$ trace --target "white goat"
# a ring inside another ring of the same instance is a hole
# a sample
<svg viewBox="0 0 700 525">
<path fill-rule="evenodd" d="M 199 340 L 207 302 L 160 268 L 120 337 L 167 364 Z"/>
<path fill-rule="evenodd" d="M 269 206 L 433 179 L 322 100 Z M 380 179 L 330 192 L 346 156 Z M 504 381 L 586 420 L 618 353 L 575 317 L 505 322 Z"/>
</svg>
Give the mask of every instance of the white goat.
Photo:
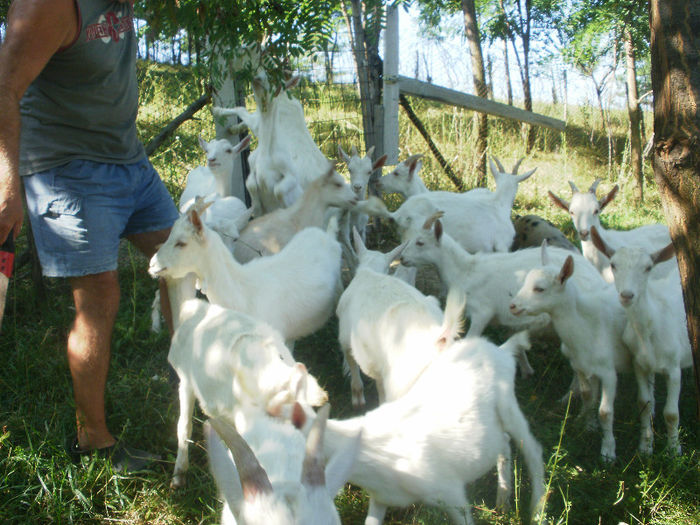
<svg viewBox="0 0 700 525">
<path fill-rule="evenodd" d="M 364 200 L 367 195 L 367 191 L 370 178 L 375 170 L 380 169 L 386 163 L 387 155 L 384 155 L 372 163 L 372 155 L 374 151 L 374 146 L 370 147 L 365 156 L 361 157 L 358 153 L 357 148 L 353 145 L 351 157 L 338 145 L 338 151 L 340 156 L 346 164 L 350 175 L 350 185 L 358 200 Z M 345 214 L 345 219 L 341 228 L 341 234 L 344 242 L 348 245 L 350 244 L 350 233 L 353 227 L 357 229 L 364 242 L 366 239 L 366 228 L 368 221 L 368 214 L 350 211 Z"/>
<path fill-rule="evenodd" d="M 580 291 L 570 278 L 574 273 L 574 258 L 570 254 L 561 267 L 551 265 L 545 241 L 542 245 L 542 266 L 529 271 L 521 288 L 510 303 L 510 310 L 515 315 L 534 315 L 545 313 L 550 315 L 554 329 L 563 343 L 562 350 L 567 350 L 567 356 L 576 374 L 584 403 L 582 414 L 589 416 L 600 391 L 599 421 L 603 431 L 601 454 L 605 461 L 615 460 L 615 441 L 613 433 L 613 418 L 617 381 L 617 372 L 631 371 L 631 356 L 627 346 L 623 343 L 622 336 L 626 321 L 625 313 L 616 298 L 616 293 L 612 285 L 602 286 L 598 290 Z"/>
<path fill-rule="evenodd" d="M 214 115 L 237 115 L 245 122 L 250 122 L 249 126 L 258 138 L 258 146 L 248 157 L 251 173 L 245 182 L 253 202 L 254 216 L 259 217 L 281 207 L 288 207 L 300 197 L 303 191 L 312 181 L 326 173 L 331 164 L 315 143 L 306 125 L 301 104 L 287 91 L 299 81 L 298 77 L 288 82 L 285 89 L 271 96 L 265 82 L 259 80 L 253 84 L 258 106 L 255 116 L 251 116 L 245 108 L 213 108 Z M 267 103 L 259 102 L 267 99 Z"/>
<path fill-rule="evenodd" d="M 673 257 L 674 253 L 672 243 L 653 253 L 634 247 L 621 247 L 615 250 L 603 240 L 594 225 L 591 229 L 592 242 L 609 258 L 619 299 L 627 315 L 627 324 L 622 338 L 633 353 L 635 373 L 638 385 L 638 399 L 641 415 L 641 433 L 639 449 L 642 454 L 651 454 L 653 447 L 653 433 L 651 423 L 655 407 L 654 392 L 654 378 L 656 373 L 664 374 L 667 384 L 667 391 L 664 415 L 667 431 L 667 442 L 670 453 L 681 454 L 678 432 L 679 418 L 678 404 L 681 386 L 681 368 L 692 367 L 692 357 L 679 273 L 674 271 L 662 279 L 651 279 L 653 267 Z"/>
<path fill-rule="evenodd" d="M 618 185 L 614 186 L 611 191 L 600 199 L 596 198 L 596 190 L 601 179 L 596 179 L 587 191 L 580 192 L 573 182 L 569 181 L 572 191 L 572 197 L 570 203 L 557 196 L 552 192 L 548 192 L 550 198 L 555 204 L 569 213 L 580 238 L 583 255 L 597 268 L 607 282 L 614 282 L 609 260 L 605 255 L 595 248 L 590 237 L 591 228 L 595 226 L 601 234 L 613 248 L 624 246 L 634 246 L 645 250 L 649 252 L 660 249 L 671 242 L 670 235 L 667 226 L 660 224 L 647 225 L 624 231 L 604 229 L 600 222 L 600 212 L 613 200 L 619 189 Z M 666 264 L 655 267 L 654 275 L 658 277 L 672 271 L 677 262 L 674 260 Z"/>
<path fill-rule="evenodd" d="M 328 397 L 302 363 L 295 363 L 280 334 L 266 324 L 248 315 L 218 306 L 199 299 L 189 299 L 182 304 L 178 318 L 178 325 L 171 342 L 168 360 L 180 378 L 179 390 L 180 412 L 177 428 L 178 450 L 172 483 L 175 488 L 185 484 L 184 476 L 189 464 L 187 447 L 192 428 L 192 416 L 196 397 L 203 412 L 210 417 L 225 416 L 231 418 L 236 404 L 259 406 L 261 410 L 269 410 L 283 402 L 298 400 L 314 405 L 324 404 Z"/>
<path fill-rule="evenodd" d="M 167 276 L 178 279 L 192 272 L 196 275 L 203 291 L 211 302 L 243 312 L 266 322 L 279 331 L 286 340 L 291 342 L 320 328 L 332 314 L 337 296 L 337 288 L 340 276 L 341 247 L 337 240 L 337 222 L 333 219 L 327 232 L 313 227 L 302 230 L 277 254 L 255 260 L 245 265 L 236 262 L 218 235 L 201 222 L 197 210 L 193 209 L 176 221 L 167 240 L 151 260 L 149 271 L 153 276 Z"/>
<path fill-rule="evenodd" d="M 179 208 L 182 213 L 186 212 L 194 202 L 197 196 L 211 198 L 212 194 L 216 194 L 220 197 L 232 196 L 232 177 L 234 160 L 239 153 L 249 146 L 251 136 L 247 136 L 234 147 L 227 139 L 216 139 L 208 142 L 199 137 L 199 144 L 206 154 L 207 165 L 197 167 L 190 171 L 187 177 L 186 184 L 181 197 Z M 246 209 L 243 203 L 243 212 Z"/>
<path fill-rule="evenodd" d="M 419 174 L 422 167 L 422 153 L 410 156 L 399 164 L 389 173 L 380 177 L 377 183 L 377 188 L 387 194 L 394 193 L 398 193 L 406 199 L 414 195 L 425 193 L 429 191 L 423 182 Z"/>
<path fill-rule="evenodd" d="M 359 440 L 351 441 L 347 450 L 342 451 L 324 468 L 323 436 L 330 405 L 326 404 L 320 411 L 305 442 L 303 434 L 291 425 L 269 417 L 262 413 L 247 417 L 240 435 L 234 426 L 222 419 L 211 420 L 211 425 L 204 423 L 210 467 L 224 501 L 221 521 L 222 525 L 340 525 L 340 520 L 334 501 L 335 495 L 345 482 L 355 457 Z M 237 427 L 241 421 L 237 417 Z"/>
<path fill-rule="evenodd" d="M 339 342 L 351 375 L 352 404 L 354 408 L 364 406 L 365 401 L 359 368 L 376 382 L 380 402 L 393 400 L 399 397 L 407 390 L 440 350 L 451 343 L 457 336 L 461 325 L 464 302 L 464 295 L 456 289 L 448 297 L 444 316 L 437 299 L 431 296 L 426 296 L 407 283 L 395 277 L 387 275 L 389 265 L 400 253 L 406 245 L 400 245 L 386 255 L 366 249 L 357 231 L 353 230 L 355 246 L 360 262 L 356 274 L 341 296 L 336 311 L 339 321 Z"/>
<path fill-rule="evenodd" d="M 408 198 L 392 215 L 397 224 L 403 240 L 410 239 L 422 226 L 426 219 L 441 210 L 444 214 L 443 223 L 446 232 L 466 250 L 471 253 L 482 252 L 504 252 L 509 250 L 512 244 L 515 232 L 511 218 L 512 207 L 518 184 L 529 177 L 534 173 L 534 169 L 522 175 L 517 175 L 520 160 L 516 164 L 511 173 L 506 173 L 496 158 L 497 166 L 492 160 L 490 164 L 492 173 L 497 182 L 497 187 L 495 192 L 482 188 L 459 194 L 445 191 L 438 191 L 418 194 Z"/>
<path fill-rule="evenodd" d="M 443 231 L 442 223 L 436 216 L 428 220 L 402 253 L 401 262 L 406 265 L 435 265 L 443 282 L 449 287 L 461 287 L 467 295 L 466 315 L 472 320 L 466 336 L 479 336 L 491 322 L 517 330 L 528 329 L 535 331 L 543 328 L 549 324 L 549 315 L 543 314 L 525 319 L 513 315 L 509 308 L 511 299 L 522 286 L 526 273 L 541 263 L 541 251 L 535 248 L 503 253 L 469 254 L 447 233 Z M 586 290 L 600 287 L 603 281 L 593 266 L 582 257 L 574 255 L 578 270 L 573 278 L 581 290 Z M 571 252 L 557 248 L 550 248 L 550 255 L 555 264 L 561 264 Z"/>
<path fill-rule="evenodd" d="M 522 451 L 531 481 L 531 495 L 530 508 L 534 519 L 540 511 L 544 498 L 544 472 L 540 446 L 532 435 L 514 393 L 515 362 L 509 351 L 520 344 L 505 343 L 503 350 L 482 338 L 467 338 L 455 342 L 440 353 L 419 377 L 407 393 L 396 400 L 381 405 L 363 416 L 343 421 L 328 420 L 324 448 L 331 458 L 363 429 L 357 457 L 348 480 L 365 489 L 370 498 L 368 515 L 364 525 L 380 525 L 389 506 L 405 506 L 419 502 L 444 508 L 454 523 L 473 523 L 465 486 L 487 473 L 509 450 L 509 436 Z M 510 484 L 498 488 L 509 491 Z M 307 415 L 311 421 L 314 415 L 309 411 Z"/>
<path fill-rule="evenodd" d="M 312 226 L 324 228 L 328 217 L 328 210 L 332 207 L 348 208 L 357 204 L 357 198 L 342 176 L 332 168 L 310 183 L 297 201 L 287 208 L 281 208 L 250 221 L 242 231 L 234 250 L 234 255 L 239 262 L 247 262 L 259 257 L 278 253 L 299 231 Z"/>
</svg>

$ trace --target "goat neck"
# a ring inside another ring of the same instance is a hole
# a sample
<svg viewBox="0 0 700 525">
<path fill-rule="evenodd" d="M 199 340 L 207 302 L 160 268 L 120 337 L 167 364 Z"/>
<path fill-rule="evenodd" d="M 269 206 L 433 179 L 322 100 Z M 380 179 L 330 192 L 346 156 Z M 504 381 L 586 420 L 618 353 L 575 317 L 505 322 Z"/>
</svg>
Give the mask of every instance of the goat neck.
<svg viewBox="0 0 700 525">
<path fill-rule="evenodd" d="M 201 258 L 197 276 L 201 279 L 202 290 L 214 304 L 230 304 L 232 299 L 241 302 L 246 301 L 245 297 L 241 297 L 235 290 L 235 283 L 245 278 L 242 265 L 237 262 L 224 243 L 219 235 L 207 228 L 206 235 L 208 245 L 205 257 Z M 237 309 L 246 311 L 244 307 L 239 305 Z"/>
<path fill-rule="evenodd" d="M 465 279 L 465 274 L 471 274 L 474 270 L 477 263 L 476 256 L 468 252 L 448 234 L 444 233 L 441 239 L 441 248 L 439 258 L 434 262 L 442 279 L 448 287 L 457 286 L 461 286 Z"/>
</svg>

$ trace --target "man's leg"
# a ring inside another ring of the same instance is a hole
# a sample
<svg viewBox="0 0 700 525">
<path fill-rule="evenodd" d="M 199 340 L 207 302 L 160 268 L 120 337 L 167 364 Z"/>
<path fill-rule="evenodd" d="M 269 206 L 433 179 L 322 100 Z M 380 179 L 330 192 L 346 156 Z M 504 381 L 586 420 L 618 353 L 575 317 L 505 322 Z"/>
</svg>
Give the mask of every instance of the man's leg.
<svg viewBox="0 0 700 525">
<path fill-rule="evenodd" d="M 167 240 L 170 232 L 170 228 L 161 230 L 130 235 L 126 238 L 149 259 L 155 254 L 159 246 Z M 169 330 L 171 336 L 174 330 L 172 315 L 172 310 L 169 298 L 168 289 L 164 279 L 159 279 L 160 298 L 161 312 L 165 320 Z"/>
<path fill-rule="evenodd" d="M 111 338 L 119 303 L 120 290 L 116 270 L 103 273 L 79 277 L 70 278 L 76 311 L 76 317 L 68 336 L 68 362 L 72 377 L 77 420 L 78 440 L 81 449 L 85 450 L 102 448 L 114 445 L 115 439 L 107 428 L 105 415 L 104 396 L 110 358 Z"/>
</svg>

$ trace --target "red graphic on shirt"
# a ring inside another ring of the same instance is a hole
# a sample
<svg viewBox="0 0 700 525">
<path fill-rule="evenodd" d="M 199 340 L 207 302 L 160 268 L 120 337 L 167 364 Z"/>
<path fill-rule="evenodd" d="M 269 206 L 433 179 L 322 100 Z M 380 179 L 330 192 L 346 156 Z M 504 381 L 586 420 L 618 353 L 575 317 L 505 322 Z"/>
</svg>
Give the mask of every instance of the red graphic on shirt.
<svg viewBox="0 0 700 525">
<path fill-rule="evenodd" d="M 110 39 L 114 42 L 119 42 L 121 35 L 133 30 L 133 17 L 129 14 L 119 17 L 115 12 L 111 11 L 105 14 L 104 19 L 97 22 L 86 27 L 86 41 L 90 41 L 98 39 L 102 39 L 107 43 Z"/>
</svg>

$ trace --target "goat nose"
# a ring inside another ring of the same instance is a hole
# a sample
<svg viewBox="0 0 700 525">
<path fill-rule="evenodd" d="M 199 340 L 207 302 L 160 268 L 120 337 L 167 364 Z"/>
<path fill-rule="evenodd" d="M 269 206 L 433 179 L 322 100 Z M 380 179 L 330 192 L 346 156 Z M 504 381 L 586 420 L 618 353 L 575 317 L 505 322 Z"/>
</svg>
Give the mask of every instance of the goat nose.
<svg viewBox="0 0 700 525">
<path fill-rule="evenodd" d="M 625 290 L 621 292 L 620 293 L 620 297 L 623 303 L 624 302 L 629 302 L 633 299 L 635 294 L 634 293 L 630 291 Z"/>
<path fill-rule="evenodd" d="M 580 238 L 583 240 L 587 240 L 587 239 L 589 235 L 589 230 L 583 230 L 579 231 Z"/>
</svg>

